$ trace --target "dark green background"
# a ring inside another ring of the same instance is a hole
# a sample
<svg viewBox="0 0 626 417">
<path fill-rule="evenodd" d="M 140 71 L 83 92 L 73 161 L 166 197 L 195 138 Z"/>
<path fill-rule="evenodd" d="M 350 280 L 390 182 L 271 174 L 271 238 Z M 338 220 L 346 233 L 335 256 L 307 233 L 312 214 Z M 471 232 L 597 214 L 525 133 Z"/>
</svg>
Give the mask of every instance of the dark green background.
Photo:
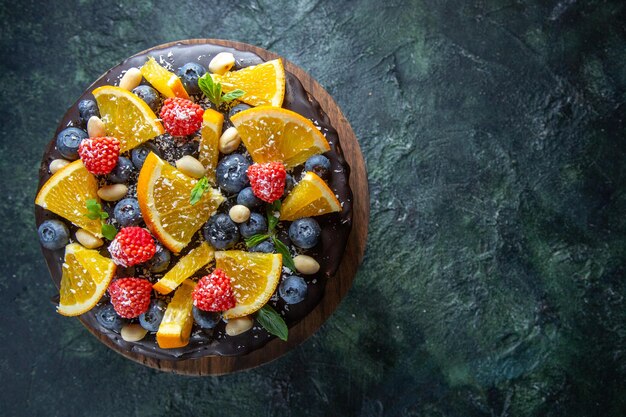
<svg viewBox="0 0 626 417">
<path fill-rule="evenodd" d="M 1 274 L 0 413 L 5 416 L 613 416 L 626 415 L 626 257 L 626 8 L 622 1 L 380 1 L 152 1 L 116 2 L 86 0 L 57 2 L 3 1 L 0 5 L 1 182 L 0 215 Z M 372 210 L 368 250 L 352 289 L 337 311 L 314 337 L 278 361 L 251 371 L 223 377 L 191 378 L 160 373 L 128 361 L 97 342 L 76 320 L 59 317 L 48 300 L 54 290 L 39 252 L 33 217 L 33 202 L 40 157 L 66 108 L 99 75 L 128 56 L 156 44 L 197 36 L 238 40 L 270 49 L 304 68 L 332 94 L 352 124 L 368 165 Z"/>
</svg>

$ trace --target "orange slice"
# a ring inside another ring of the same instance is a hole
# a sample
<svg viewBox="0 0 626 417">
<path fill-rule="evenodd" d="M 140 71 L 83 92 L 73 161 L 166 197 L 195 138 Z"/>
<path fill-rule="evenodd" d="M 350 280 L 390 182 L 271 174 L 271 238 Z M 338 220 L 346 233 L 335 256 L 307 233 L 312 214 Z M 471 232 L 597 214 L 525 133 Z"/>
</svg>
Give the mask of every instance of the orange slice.
<svg viewBox="0 0 626 417">
<path fill-rule="evenodd" d="M 222 84 L 222 91 L 227 93 L 236 89 L 241 89 L 246 93 L 238 99 L 252 106 L 269 105 L 278 107 L 282 106 L 285 92 L 285 74 L 281 59 L 275 59 L 258 65 L 247 67 L 237 71 L 231 71 L 227 72 L 223 75 L 211 74 L 214 81 Z"/>
<path fill-rule="evenodd" d="M 150 84 L 162 94 L 167 97 L 178 97 L 188 99 L 190 98 L 184 87 L 180 79 L 176 75 L 157 63 L 152 56 L 148 60 L 140 69 L 143 76 Z"/>
<path fill-rule="evenodd" d="M 160 348 L 176 348 L 185 346 L 188 344 L 193 323 L 192 309 L 193 303 L 192 293 L 196 284 L 191 280 L 187 278 L 180 286 L 175 293 L 167 307 L 163 318 L 156 335 L 157 342 Z"/>
<path fill-rule="evenodd" d="M 93 308 L 106 291 L 111 280 L 115 274 L 116 266 L 112 260 L 103 256 L 96 250 L 87 249 L 80 245 L 74 243 L 66 246 L 64 263 L 62 267 L 62 275 L 60 289 L 60 303 L 57 311 L 61 314 L 67 316 L 74 316 L 82 314 Z"/>
<path fill-rule="evenodd" d="M 167 248 L 176 253 L 180 252 L 191 240 L 193 236 L 200 228 L 215 212 L 224 199 L 220 192 L 210 187 L 195 205 L 190 204 L 191 191 L 198 181 L 184 174 L 151 152 L 146 159 L 139 175 L 137 186 L 137 197 L 142 214 L 148 228 Z"/>
<path fill-rule="evenodd" d="M 290 221 L 305 217 L 309 217 L 321 215 L 333 212 L 338 212 L 342 210 L 341 205 L 333 192 L 324 181 L 315 173 L 308 171 L 300 182 L 298 182 L 286 198 L 282 204 L 280 212 L 280 219 Z"/>
<path fill-rule="evenodd" d="M 85 216 L 87 212 L 86 203 L 88 199 L 94 199 L 100 202 L 97 192 L 98 188 L 98 181 L 84 166 L 81 160 L 76 160 L 55 173 L 43 186 L 37 195 L 35 200 L 36 204 L 70 221 L 77 226 L 101 237 L 101 220 L 91 220 Z"/>
<path fill-rule="evenodd" d="M 222 129 L 224 117 L 221 113 L 212 109 L 206 109 L 203 115 L 203 123 L 201 129 L 201 139 L 199 147 L 199 160 L 206 169 L 206 176 L 211 182 L 215 183 L 215 171 L 218 161 L 219 152 L 218 147 L 219 143 L 219 139 L 222 133 Z"/>
<path fill-rule="evenodd" d="M 276 254 L 257 253 L 234 250 L 230 251 L 215 251 L 216 267 L 222 269 L 231 280 L 231 284 L 237 303 L 235 307 L 224 312 L 223 317 L 227 319 L 242 317 L 254 313 L 266 304 L 276 289 L 281 276 L 282 266 L 282 255 Z"/>
<path fill-rule="evenodd" d="M 260 163 L 275 161 L 282 161 L 288 169 L 304 163 L 311 156 L 326 152 L 331 149 L 328 142 L 315 125 L 308 119 L 290 110 L 266 106 L 262 106 L 243 111 L 230 118 L 255 162 Z"/>
<path fill-rule="evenodd" d="M 120 140 L 121 147 L 120 152 L 124 152 L 134 148 L 144 142 L 164 133 L 164 128 L 156 115 L 142 99 L 127 90 L 113 86 L 102 86 L 93 91 L 107 134 Z"/>
<path fill-rule="evenodd" d="M 188 278 L 198 270 L 210 262 L 214 259 L 214 250 L 207 242 L 202 242 L 199 246 L 190 251 L 187 255 L 178 260 L 175 266 L 171 269 L 158 281 L 152 287 L 161 294 L 168 294 L 181 284 L 184 280 Z"/>
</svg>

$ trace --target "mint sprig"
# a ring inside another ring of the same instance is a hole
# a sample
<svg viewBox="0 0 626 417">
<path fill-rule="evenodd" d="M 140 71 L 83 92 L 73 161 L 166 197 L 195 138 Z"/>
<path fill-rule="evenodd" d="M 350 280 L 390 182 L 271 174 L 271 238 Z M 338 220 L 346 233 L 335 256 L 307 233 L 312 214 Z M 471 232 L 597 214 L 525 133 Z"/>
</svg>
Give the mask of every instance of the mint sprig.
<svg viewBox="0 0 626 417">
<path fill-rule="evenodd" d="M 275 236 L 272 236 L 271 238 L 277 251 L 282 255 L 283 264 L 292 271 L 296 271 L 295 264 L 287 246 Z"/>
<path fill-rule="evenodd" d="M 110 240 L 113 240 L 118 232 L 115 226 L 108 224 L 103 220 L 109 218 L 109 214 L 102 210 L 101 204 L 95 199 L 88 199 L 86 202 L 87 213 L 84 213 L 86 217 L 92 220 L 96 220 L 100 219 L 102 223 L 101 228 L 101 232 L 104 237 Z"/>
<path fill-rule="evenodd" d="M 222 87 L 221 83 L 215 83 L 210 74 L 207 73 L 198 79 L 198 85 L 206 97 L 218 108 L 220 107 L 222 103 L 227 103 L 241 97 L 246 93 L 243 90 L 237 89 L 225 94 L 222 94 Z"/>
<path fill-rule="evenodd" d="M 264 241 L 270 238 L 270 235 L 266 234 L 255 234 L 250 237 L 245 239 L 245 243 L 248 248 L 255 246 Z"/>
<path fill-rule="evenodd" d="M 281 204 L 281 200 L 275 200 L 271 205 L 267 207 L 266 213 L 268 222 L 268 229 L 273 232 L 279 221 L 279 217 L 274 216 L 275 213 L 280 213 Z"/>
<path fill-rule="evenodd" d="M 267 304 L 257 311 L 256 318 L 260 325 L 264 328 L 270 333 L 280 338 L 281 340 L 286 341 L 288 340 L 288 328 L 283 318 L 268 304 Z"/>
<path fill-rule="evenodd" d="M 196 183 L 192 189 L 190 197 L 190 205 L 194 205 L 202 198 L 203 194 L 207 191 L 209 187 L 208 179 L 205 175 Z"/>
</svg>

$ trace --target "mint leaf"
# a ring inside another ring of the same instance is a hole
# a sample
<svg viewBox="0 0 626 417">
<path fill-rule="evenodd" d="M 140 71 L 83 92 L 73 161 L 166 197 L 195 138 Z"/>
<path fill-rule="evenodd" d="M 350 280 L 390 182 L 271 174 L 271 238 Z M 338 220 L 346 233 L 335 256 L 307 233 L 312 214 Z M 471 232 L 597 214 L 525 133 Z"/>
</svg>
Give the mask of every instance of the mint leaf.
<svg viewBox="0 0 626 417">
<path fill-rule="evenodd" d="M 86 212 L 85 216 L 92 220 L 102 219 L 106 219 L 109 217 L 108 213 L 103 211 L 101 206 L 96 199 L 87 199 L 86 202 L 87 214 Z"/>
<path fill-rule="evenodd" d="M 198 202 L 209 187 L 208 179 L 205 175 L 195 184 L 191 192 L 190 199 L 190 204 L 193 205 Z"/>
<path fill-rule="evenodd" d="M 256 318 L 260 325 L 264 328 L 271 334 L 275 335 L 284 341 L 288 341 L 288 329 L 286 324 L 282 317 L 268 304 L 265 304 L 256 314 Z"/>
<path fill-rule="evenodd" d="M 243 90 L 237 89 L 225 94 L 221 98 L 223 102 L 229 102 L 238 98 L 242 97 L 245 93 Z"/>
<path fill-rule="evenodd" d="M 280 211 L 281 205 L 281 200 L 277 200 L 267 207 L 266 215 L 267 213 L 268 227 L 270 231 L 274 230 L 280 219 L 273 214 Z"/>
<path fill-rule="evenodd" d="M 266 234 L 256 234 L 244 240 L 248 248 L 255 246 L 260 243 L 270 238 L 270 236 Z"/>
<path fill-rule="evenodd" d="M 101 232 L 104 237 L 109 240 L 113 240 L 118 232 L 116 228 L 112 225 L 104 223 L 101 228 Z"/>
<path fill-rule="evenodd" d="M 287 246 L 284 243 L 274 236 L 272 236 L 272 240 L 277 251 L 279 253 L 282 255 L 283 265 L 295 272 L 296 270 L 295 264 Z"/>
</svg>

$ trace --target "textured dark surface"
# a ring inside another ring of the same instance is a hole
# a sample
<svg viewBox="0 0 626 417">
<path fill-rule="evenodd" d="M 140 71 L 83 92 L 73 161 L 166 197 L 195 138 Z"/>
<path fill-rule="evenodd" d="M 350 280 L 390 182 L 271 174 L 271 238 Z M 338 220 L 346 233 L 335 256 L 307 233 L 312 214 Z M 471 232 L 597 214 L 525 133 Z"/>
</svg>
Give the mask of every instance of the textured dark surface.
<svg viewBox="0 0 626 417">
<path fill-rule="evenodd" d="M 379 1 L 209 2 L 134 2 L 127 6 L 87 0 L 78 2 L 1 2 L 0 7 L 0 94 L 3 100 L 0 115 L 2 197 L 0 204 L 2 262 L 0 283 L 2 415 L 73 416 L 303 415 L 320 416 L 618 416 L 626 414 L 626 308 L 625 304 L 626 192 L 626 6 L 621 1 Z M 258 369 L 225 377 L 191 378 L 159 373 L 122 358 L 99 343 L 75 320 L 58 317 L 48 299 L 53 292 L 37 243 L 32 206 L 41 151 L 49 141 L 62 114 L 86 86 L 108 68 L 139 50 L 167 41 L 196 37 L 230 38 L 269 48 L 309 71 L 335 97 L 359 137 L 369 168 L 372 211 L 368 252 L 353 289 L 319 333 L 285 357 Z"/>
</svg>

